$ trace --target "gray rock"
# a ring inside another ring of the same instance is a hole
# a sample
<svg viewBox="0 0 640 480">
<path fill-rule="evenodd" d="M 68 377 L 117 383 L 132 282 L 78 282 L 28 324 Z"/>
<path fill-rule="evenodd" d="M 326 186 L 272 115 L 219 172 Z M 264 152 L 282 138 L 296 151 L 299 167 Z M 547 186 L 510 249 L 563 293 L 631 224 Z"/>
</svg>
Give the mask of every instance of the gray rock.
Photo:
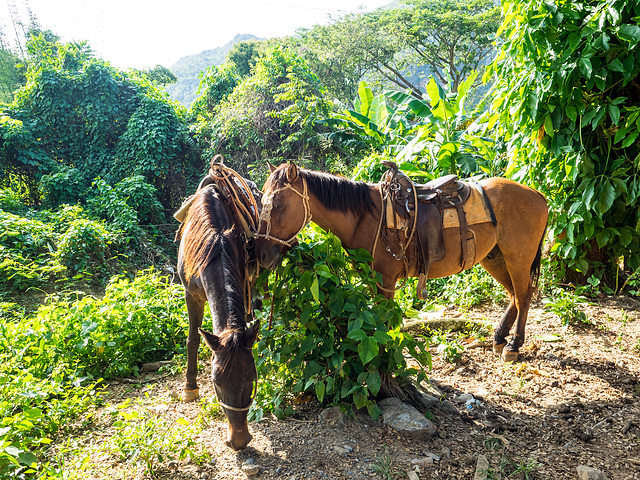
<svg viewBox="0 0 640 480">
<path fill-rule="evenodd" d="M 437 408 L 444 413 L 449 414 L 457 414 L 458 412 L 454 405 L 448 400 L 439 403 Z"/>
<path fill-rule="evenodd" d="M 241 468 L 242 471 L 248 476 L 254 476 L 258 474 L 260 470 L 260 466 L 253 464 L 244 464 Z"/>
<path fill-rule="evenodd" d="M 333 448 L 336 453 L 341 454 L 345 454 L 349 453 L 353 451 L 353 448 L 347 445 L 343 446 L 338 445 L 334 445 Z"/>
<path fill-rule="evenodd" d="M 424 456 L 414 458 L 410 460 L 411 465 L 416 466 L 423 467 L 432 465 L 437 462 L 441 461 L 439 456 L 429 452 L 424 452 Z"/>
<path fill-rule="evenodd" d="M 608 480 L 606 475 L 601 471 L 595 468 L 582 465 L 577 467 L 578 478 L 581 480 Z"/>
<path fill-rule="evenodd" d="M 339 406 L 333 406 L 333 407 L 325 409 L 319 414 L 319 418 L 320 422 L 326 424 L 334 426 L 335 425 L 342 425 L 346 422 L 346 417 L 345 413 L 341 410 Z"/>
<path fill-rule="evenodd" d="M 475 473 L 474 476 L 474 480 L 488 480 L 488 472 L 490 467 L 489 463 L 487 459 L 484 455 L 478 455 Z"/>
<path fill-rule="evenodd" d="M 431 438 L 437 431 L 435 425 L 426 418 L 417 410 L 413 407 L 402 403 L 399 399 L 391 397 L 381 401 L 377 404 L 381 408 L 384 423 L 398 432 L 403 435 L 414 438 L 425 439 Z"/>
<path fill-rule="evenodd" d="M 436 409 L 438 408 L 440 403 L 441 403 L 439 399 L 434 396 L 424 393 L 422 394 L 421 395 L 421 402 L 424 407 L 424 408 L 431 409 Z"/>
<path fill-rule="evenodd" d="M 419 477 L 416 472 L 408 472 L 407 475 L 408 480 L 419 480 Z"/>
</svg>

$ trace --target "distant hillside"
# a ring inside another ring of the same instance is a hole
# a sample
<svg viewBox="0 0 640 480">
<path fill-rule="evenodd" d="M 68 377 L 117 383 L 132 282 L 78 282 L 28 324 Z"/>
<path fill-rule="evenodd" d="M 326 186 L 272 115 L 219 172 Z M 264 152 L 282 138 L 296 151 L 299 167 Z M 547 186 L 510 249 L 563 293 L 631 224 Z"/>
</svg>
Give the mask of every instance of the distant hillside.
<svg viewBox="0 0 640 480">
<path fill-rule="evenodd" d="M 220 65 L 224 63 L 228 53 L 235 44 L 240 42 L 259 38 L 253 35 L 247 34 L 238 34 L 228 43 L 220 47 L 211 50 L 207 50 L 197 54 L 184 57 L 179 60 L 172 66 L 168 69 L 179 79 L 176 83 L 165 87 L 172 99 L 177 101 L 188 107 L 196 97 L 199 84 L 199 73 L 212 65 Z"/>
</svg>

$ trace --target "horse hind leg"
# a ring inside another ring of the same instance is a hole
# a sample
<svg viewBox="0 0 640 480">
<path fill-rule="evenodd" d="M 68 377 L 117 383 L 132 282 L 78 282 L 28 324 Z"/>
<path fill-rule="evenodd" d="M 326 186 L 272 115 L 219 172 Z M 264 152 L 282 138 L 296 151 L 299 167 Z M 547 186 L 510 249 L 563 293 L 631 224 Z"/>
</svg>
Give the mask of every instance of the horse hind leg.
<svg viewBox="0 0 640 480">
<path fill-rule="evenodd" d="M 198 353 L 200 342 L 200 335 L 198 329 L 202 326 L 202 322 L 204 313 L 204 303 L 197 300 L 193 295 L 186 291 L 185 296 L 189 320 L 189 331 L 187 341 L 187 359 L 186 380 L 185 387 L 182 393 L 181 398 L 183 402 L 190 402 L 199 398 L 199 388 L 197 383 Z"/>
<path fill-rule="evenodd" d="M 493 351 L 499 355 L 503 355 L 503 350 L 507 343 L 506 339 L 517 317 L 518 311 L 515 298 L 513 284 L 505 263 L 502 253 L 497 247 L 479 263 L 506 289 L 510 297 L 510 302 L 501 319 L 494 328 Z"/>
</svg>

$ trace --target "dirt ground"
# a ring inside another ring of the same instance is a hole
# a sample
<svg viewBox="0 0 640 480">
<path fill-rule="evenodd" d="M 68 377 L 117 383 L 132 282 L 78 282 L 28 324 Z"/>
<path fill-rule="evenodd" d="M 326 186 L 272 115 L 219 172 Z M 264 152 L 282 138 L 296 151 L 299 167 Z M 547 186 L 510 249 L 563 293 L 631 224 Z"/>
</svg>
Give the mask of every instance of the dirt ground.
<svg viewBox="0 0 640 480">
<path fill-rule="evenodd" d="M 296 414 L 283 421 L 271 417 L 249 425 L 254 437 L 246 451 L 234 452 L 225 445 L 226 421 L 218 416 L 193 440 L 208 449 L 212 459 L 201 466 L 185 460 L 160 463 L 155 478 L 166 480 L 242 479 L 247 478 L 300 480 L 385 478 L 406 479 L 474 479 L 479 456 L 485 456 L 489 463 L 481 479 L 577 479 L 576 466 L 585 465 L 599 469 L 611 480 L 640 480 L 640 301 L 625 297 L 603 299 L 599 304 L 582 307 L 590 324 L 563 328 L 558 317 L 536 304 L 531 310 L 527 330 L 527 340 L 519 363 L 505 364 L 492 353 L 489 342 L 468 340 L 462 358 L 454 363 L 447 362 L 433 349 L 433 368 L 430 374 L 431 383 L 442 395 L 442 407 L 427 413 L 438 428 L 438 434 L 430 440 L 415 440 L 399 435 L 379 421 L 362 414 L 346 421 L 321 419 L 322 406 L 312 403 L 296 405 Z M 196 422 L 204 407 L 202 403 L 182 404 L 175 399 L 182 386 L 183 376 L 176 375 L 131 391 L 125 384 L 112 384 L 107 402 L 114 402 L 129 396 L 145 396 L 153 400 L 152 408 L 160 415 Z M 147 473 L 137 474 L 111 458 L 94 478 L 150 478 Z M 92 442 L 109 435 L 108 421 L 96 414 L 93 421 L 102 426 Z M 501 318 L 501 307 L 470 313 L 482 316 L 493 322 Z M 212 388 L 205 371 L 200 380 L 202 398 L 212 398 Z M 458 397 L 470 393 L 476 401 L 470 408 Z M 129 471 L 122 477 L 118 472 Z"/>
</svg>

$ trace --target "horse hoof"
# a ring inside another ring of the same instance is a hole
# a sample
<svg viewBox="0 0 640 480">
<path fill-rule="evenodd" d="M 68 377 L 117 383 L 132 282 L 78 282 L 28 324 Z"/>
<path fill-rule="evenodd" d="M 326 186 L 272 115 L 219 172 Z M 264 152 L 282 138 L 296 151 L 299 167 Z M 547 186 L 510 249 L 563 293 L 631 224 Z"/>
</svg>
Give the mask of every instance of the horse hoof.
<svg viewBox="0 0 640 480">
<path fill-rule="evenodd" d="M 183 402 L 187 403 L 198 399 L 199 397 L 199 389 L 188 390 L 184 389 L 186 390 L 183 390 L 181 398 Z"/>
<path fill-rule="evenodd" d="M 501 356 L 503 361 L 506 362 L 515 362 L 517 361 L 519 356 L 519 352 L 517 351 L 503 350 Z"/>
<path fill-rule="evenodd" d="M 504 347 L 506 346 L 506 341 L 505 343 L 499 344 L 493 344 L 493 352 L 498 355 L 501 355 L 503 352 Z"/>
</svg>

